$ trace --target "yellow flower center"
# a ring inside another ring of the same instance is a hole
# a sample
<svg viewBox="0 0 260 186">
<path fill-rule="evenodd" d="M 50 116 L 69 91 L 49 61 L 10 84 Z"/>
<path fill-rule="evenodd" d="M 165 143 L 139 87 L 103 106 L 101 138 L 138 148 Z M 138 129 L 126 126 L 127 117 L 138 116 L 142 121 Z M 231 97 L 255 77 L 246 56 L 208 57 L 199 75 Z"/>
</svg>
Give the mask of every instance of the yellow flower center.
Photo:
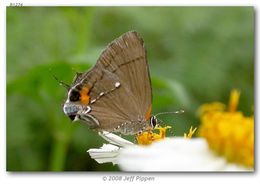
<svg viewBox="0 0 260 186">
<path fill-rule="evenodd" d="M 206 114 L 204 113 L 213 112 L 224 111 L 225 109 L 225 105 L 223 103 L 217 102 L 212 102 L 214 103 L 204 104 L 203 105 L 199 107 L 197 114 L 200 116 Z"/>
<path fill-rule="evenodd" d="M 237 108 L 239 102 L 240 92 L 237 90 L 232 90 L 231 93 L 229 104 L 229 111 L 231 112 L 235 112 Z"/>
<path fill-rule="evenodd" d="M 197 129 L 197 128 L 192 129 L 194 128 L 191 126 L 190 130 L 189 128 L 189 133 L 188 134 L 184 133 L 184 138 L 189 139 L 191 139 L 193 135 Z"/>
<path fill-rule="evenodd" d="M 164 127 L 157 127 L 153 130 L 156 130 L 160 132 L 158 133 L 151 131 L 146 131 L 142 133 L 137 135 L 136 138 L 138 144 L 141 145 L 149 145 L 156 141 L 162 140 L 162 139 L 166 138 L 166 131 L 171 128 L 171 126 L 168 126 Z M 197 128 L 194 128 L 193 130 L 192 126 L 189 130 L 188 134 L 184 133 L 184 138 L 191 139 L 193 135 L 195 132 Z"/>
<path fill-rule="evenodd" d="M 213 105 L 207 104 L 207 106 L 203 105 L 199 110 L 201 114 L 200 118 L 201 122 L 199 132 L 199 136 L 206 138 L 210 148 L 214 150 L 218 154 L 225 156 L 228 161 L 238 163 L 248 167 L 254 167 L 254 116 L 248 117 L 244 116 L 242 112 L 236 111 L 239 102 L 240 92 L 234 89 L 231 93 L 228 110 L 227 111 L 213 108 L 216 107 L 216 101 Z M 212 108 L 210 109 L 204 109 L 206 108 Z"/>
<path fill-rule="evenodd" d="M 165 126 L 167 127 L 156 127 L 155 130 L 159 130 L 159 134 L 151 131 L 146 131 L 142 133 L 137 135 L 136 138 L 138 144 L 143 145 L 149 145 L 156 141 L 158 141 L 164 139 L 166 137 L 166 133 L 167 129 L 172 128 L 169 126 Z"/>
</svg>

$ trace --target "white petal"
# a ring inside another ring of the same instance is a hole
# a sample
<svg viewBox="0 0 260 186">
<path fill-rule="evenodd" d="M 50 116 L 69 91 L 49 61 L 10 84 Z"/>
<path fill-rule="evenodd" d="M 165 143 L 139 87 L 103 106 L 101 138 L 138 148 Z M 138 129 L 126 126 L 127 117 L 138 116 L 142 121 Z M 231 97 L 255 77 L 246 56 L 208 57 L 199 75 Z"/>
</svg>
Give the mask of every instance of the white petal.
<svg viewBox="0 0 260 186">
<path fill-rule="evenodd" d="M 204 139 L 200 138 L 187 139 L 174 137 L 176 138 L 168 138 L 164 140 L 160 141 L 149 146 L 130 146 L 120 150 L 120 154 L 118 157 L 118 163 L 121 169 L 125 171 L 223 171 L 227 165 L 226 161 L 222 158 L 215 155 L 209 150 L 207 143 Z"/>
<path fill-rule="evenodd" d="M 99 135 L 107 141 L 111 143 L 122 147 L 126 147 L 130 145 L 133 145 L 133 143 L 118 136 L 112 133 L 105 131 L 101 132 L 99 132 Z"/>
<path fill-rule="evenodd" d="M 119 155 L 120 148 L 117 146 L 110 144 L 104 144 L 101 148 L 97 149 L 90 149 L 87 151 L 90 155 L 92 159 L 94 159 L 99 163 L 106 163 L 113 162 L 111 163 L 116 164 L 118 153 Z"/>
</svg>

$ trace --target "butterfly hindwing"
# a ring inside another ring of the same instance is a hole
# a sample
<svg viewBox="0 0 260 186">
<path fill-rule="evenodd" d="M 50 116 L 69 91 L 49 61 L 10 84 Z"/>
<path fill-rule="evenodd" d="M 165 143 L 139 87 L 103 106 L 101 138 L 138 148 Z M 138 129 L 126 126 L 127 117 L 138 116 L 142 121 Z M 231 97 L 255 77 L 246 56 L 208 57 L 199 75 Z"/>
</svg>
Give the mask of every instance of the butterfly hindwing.
<svg viewBox="0 0 260 186">
<path fill-rule="evenodd" d="M 99 130 L 113 131 L 121 126 L 126 125 L 133 130 L 132 134 L 137 132 L 144 127 L 139 123 L 142 123 L 148 119 L 147 113 L 150 114 L 152 98 L 151 84 L 145 50 L 143 41 L 137 32 L 128 32 L 123 35 L 114 41 L 103 51 L 96 64 L 93 68 L 84 74 L 80 74 L 80 78 L 76 78 L 76 82 L 73 84 L 82 84 L 82 86 L 86 87 L 88 97 L 87 97 L 85 102 L 89 109 L 85 116 L 97 119 L 89 122 L 98 122 L 95 127 Z"/>
</svg>

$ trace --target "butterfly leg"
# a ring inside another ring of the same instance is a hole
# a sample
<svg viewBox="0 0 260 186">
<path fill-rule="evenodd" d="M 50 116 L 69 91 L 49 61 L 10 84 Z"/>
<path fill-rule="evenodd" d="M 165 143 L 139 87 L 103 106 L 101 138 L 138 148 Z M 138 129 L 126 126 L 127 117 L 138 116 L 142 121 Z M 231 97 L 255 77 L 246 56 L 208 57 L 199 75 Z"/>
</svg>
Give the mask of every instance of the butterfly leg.
<svg viewBox="0 0 260 186">
<path fill-rule="evenodd" d="M 78 113 L 78 119 L 79 119 L 84 122 L 88 124 L 89 125 L 91 129 L 95 129 L 100 127 L 100 125 L 98 121 L 95 117 L 88 113 L 91 111 L 91 107 L 90 106 L 86 106 L 88 107 L 84 108 L 82 112 Z"/>
</svg>

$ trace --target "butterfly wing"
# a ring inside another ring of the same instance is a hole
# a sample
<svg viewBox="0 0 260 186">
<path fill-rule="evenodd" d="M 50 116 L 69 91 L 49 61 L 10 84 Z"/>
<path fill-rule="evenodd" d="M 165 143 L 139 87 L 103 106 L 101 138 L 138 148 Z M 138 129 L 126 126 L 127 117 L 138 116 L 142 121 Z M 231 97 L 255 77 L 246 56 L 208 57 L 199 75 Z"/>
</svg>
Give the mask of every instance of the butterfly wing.
<svg viewBox="0 0 260 186">
<path fill-rule="evenodd" d="M 116 129 L 124 128 L 125 131 L 119 130 L 117 131 L 124 133 L 136 133 L 142 129 L 143 127 L 142 123 L 149 119 L 151 108 L 152 97 L 151 84 L 145 50 L 143 41 L 137 32 L 127 32 L 109 45 L 101 55 L 96 64 L 91 70 L 84 74 L 80 74 L 80 78 L 76 78 L 76 82 L 82 84 L 87 87 L 89 99 L 87 104 L 91 109 L 85 116 L 94 117 L 96 120 L 92 122 L 98 122 L 98 130 L 116 131 Z"/>
</svg>

